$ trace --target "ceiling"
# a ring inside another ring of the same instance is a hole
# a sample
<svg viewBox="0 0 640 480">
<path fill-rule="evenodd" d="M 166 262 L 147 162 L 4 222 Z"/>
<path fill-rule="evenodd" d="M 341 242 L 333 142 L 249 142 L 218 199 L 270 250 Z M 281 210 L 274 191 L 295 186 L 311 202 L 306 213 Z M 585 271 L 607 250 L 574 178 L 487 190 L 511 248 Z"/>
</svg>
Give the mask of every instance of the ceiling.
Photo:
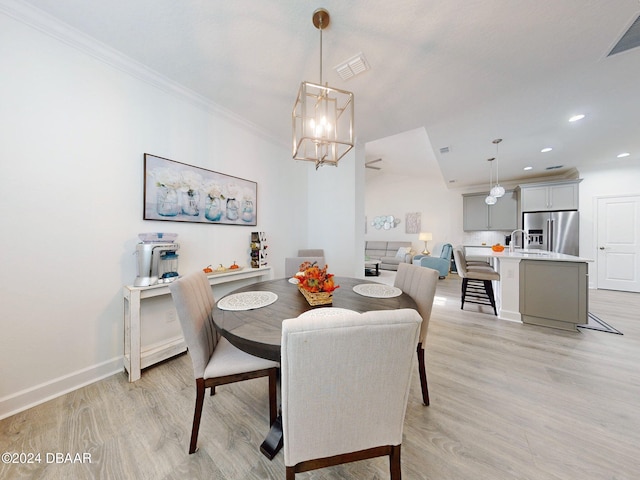
<svg viewBox="0 0 640 480">
<path fill-rule="evenodd" d="M 291 112 L 300 81 L 319 81 L 319 31 L 312 26 L 311 15 L 318 6 L 330 10 L 331 24 L 323 33 L 323 79 L 331 86 L 355 92 L 355 131 L 358 142 L 366 145 L 366 160 L 381 159 L 382 172 L 409 171 L 429 174 L 436 164 L 450 188 L 489 184 L 489 157 L 496 157 L 495 138 L 503 138 L 498 154 L 500 182 L 588 167 L 606 167 L 640 159 L 640 88 L 640 47 L 608 57 L 610 51 L 640 14 L 639 0 L 398 0 L 325 0 L 321 2 L 294 0 L 180 0 L 27 0 L 32 5 L 251 122 L 284 145 L 291 144 Z M 341 80 L 333 68 L 362 51 L 371 69 L 348 80 Z M 581 122 L 569 123 L 568 118 L 577 112 L 587 115 Z M 620 152 L 630 152 L 629 158 L 617 159 Z M 548 154 L 539 152 L 544 147 L 554 147 Z M 550 172 L 545 168 L 563 166 Z"/>
</svg>

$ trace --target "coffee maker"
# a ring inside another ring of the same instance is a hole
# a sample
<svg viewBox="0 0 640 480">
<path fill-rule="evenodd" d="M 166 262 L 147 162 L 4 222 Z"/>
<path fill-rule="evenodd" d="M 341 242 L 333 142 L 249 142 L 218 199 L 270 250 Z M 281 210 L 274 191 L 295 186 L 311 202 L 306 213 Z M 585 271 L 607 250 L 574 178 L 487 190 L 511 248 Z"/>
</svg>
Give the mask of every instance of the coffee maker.
<svg viewBox="0 0 640 480">
<path fill-rule="evenodd" d="M 178 234 L 156 233 L 139 234 L 139 237 L 143 241 L 136 246 L 137 264 L 137 276 L 134 282 L 134 286 L 138 287 L 143 286 L 149 286 L 161 283 L 169 283 L 178 278 L 178 256 L 176 252 L 179 250 L 179 244 L 173 242 Z"/>
</svg>

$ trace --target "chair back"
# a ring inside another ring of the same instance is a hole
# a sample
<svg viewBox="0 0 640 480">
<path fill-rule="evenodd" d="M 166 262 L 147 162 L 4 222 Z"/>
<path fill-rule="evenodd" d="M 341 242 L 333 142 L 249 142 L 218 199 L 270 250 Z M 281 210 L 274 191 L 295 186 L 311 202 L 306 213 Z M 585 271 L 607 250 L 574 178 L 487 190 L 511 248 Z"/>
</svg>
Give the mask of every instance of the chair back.
<svg viewBox="0 0 640 480">
<path fill-rule="evenodd" d="M 325 266 L 325 258 L 323 249 L 299 249 L 297 257 L 289 257 L 285 258 L 285 277 L 293 277 L 299 270 L 300 265 L 305 262 L 316 263 L 321 268 Z"/>
<path fill-rule="evenodd" d="M 195 378 L 203 378 L 205 369 L 216 346 L 220 335 L 216 330 L 213 321 L 212 310 L 215 303 L 212 291 L 207 277 L 201 270 L 180 278 L 172 282 L 169 287 L 178 315 L 184 337 L 193 365 Z"/>
<path fill-rule="evenodd" d="M 420 343 L 425 344 L 437 283 L 439 276 L 439 272 L 433 269 L 405 263 L 398 264 L 396 277 L 394 282 L 394 286 L 400 289 L 411 297 L 416 303 L 418 308 L 418 312 L 422 318 L 422 322 L 419 339 Z"/>
<path fill-rule="evenodd" d="M 321 315 L 318 309 L 317 313 L 283 321 L 282 327 L 281 364 L 282 408 L 285 466 L 293 466 L 308 460 L 333 456 L 376 447 L 401 445 L 404 419 L 409 391 L 413 354 L 417 344 L 421 317 L 414 309 L 366 312 L 362 314 L 354 312 L 336 312 L 329 315 Z"/>
<path fill-rule="evenodd" d="M 457 272 L 460 277 L 465 278 L 467 277 L 467 266 L 466 259 L 463 247 L 459 246 L 456 246 L 453 251 Z"/>
</svg>

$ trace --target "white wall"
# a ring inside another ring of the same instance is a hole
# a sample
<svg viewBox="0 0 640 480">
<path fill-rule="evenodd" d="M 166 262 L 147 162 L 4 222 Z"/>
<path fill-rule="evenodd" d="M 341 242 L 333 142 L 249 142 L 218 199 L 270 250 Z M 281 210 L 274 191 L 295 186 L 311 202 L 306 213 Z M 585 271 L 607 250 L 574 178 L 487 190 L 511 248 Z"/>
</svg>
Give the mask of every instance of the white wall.
<svg viewBox="0 0 640 480">
<path fill-rule="evenodd" d="M 132 283 L 136 274 L 134 253 L 138 232 L 167 231 L 179 233 L 181 274 L 212 264 L 249 263 L 250 232 L 257 229 L 268 232 L 269 258 L 277 276 L 283 276 L 284 257 L 307 243 L 307 219 L 307 165 L 292 161 L 286 142 L 278 145 L 238 120 L 232 120 L 163 87 L 162 78 L 154 86 L 0 12 L 0 106 L 0 210 L 2 241 L 0 373 L 0 418 L 69 389 L 122 370 L 123 338 L 123 285 Z M 143 158 L 145 152 L 258 182 L 258 226 L 252 227 L 142 221 Z"/>
<path fill-rule="evenodd" d="M 366 180 L 365 209 L 368 224 L 365 240 L 402 241 L 411 241 L 415 251 L 424 250 L 424 242 L 418 240 L 418 234 L 406 234 L 406 213 L 421 212 L 421 231 L 431 232 L 434 239 L 427 244 L 430 250 L 437 243 L 450 243 L 454 245 L 462 242 L 462 198 L 460 193 L 449 191 L 446 187 L 438 169 L 434 167 L 432 175 L 413 176 L 386 174 L 371 176 Z M 400 218 L 401 222 L 394 228 L 388 230 L 372 228 L 371 223 L 375 216 L 390 215 Z"/>
<path fill-rule="evenodd" d="M 579 196 L 580 210 L 580 256 L 597 260 L 597 202 L 597 198 L 634 195 L 640 195 L 640 159 L 624 159 L 600 168 L 584 169 L 580 172 L 580 176 L 583 180 L 580 184 Z M 597 262 L 592 262 L 589 267 L 590 281 L 590 287 L 595 289 L 597 277 Z"/>
</svg>

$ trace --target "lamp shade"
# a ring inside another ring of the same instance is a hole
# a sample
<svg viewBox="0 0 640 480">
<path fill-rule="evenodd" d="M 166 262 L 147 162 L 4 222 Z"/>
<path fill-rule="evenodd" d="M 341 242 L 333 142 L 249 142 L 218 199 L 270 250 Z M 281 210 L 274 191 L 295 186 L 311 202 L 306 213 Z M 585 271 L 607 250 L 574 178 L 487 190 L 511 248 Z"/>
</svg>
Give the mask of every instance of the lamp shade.
<svg viewBox="0 0 640 480">
<path fill-rule="evenodd" d="M 431 241 L 433 237 L 432 238 L 432 233 L 428 232 L 421 232 L 419 235 L 419 240 L 422 241 Z"/>
</svg>

